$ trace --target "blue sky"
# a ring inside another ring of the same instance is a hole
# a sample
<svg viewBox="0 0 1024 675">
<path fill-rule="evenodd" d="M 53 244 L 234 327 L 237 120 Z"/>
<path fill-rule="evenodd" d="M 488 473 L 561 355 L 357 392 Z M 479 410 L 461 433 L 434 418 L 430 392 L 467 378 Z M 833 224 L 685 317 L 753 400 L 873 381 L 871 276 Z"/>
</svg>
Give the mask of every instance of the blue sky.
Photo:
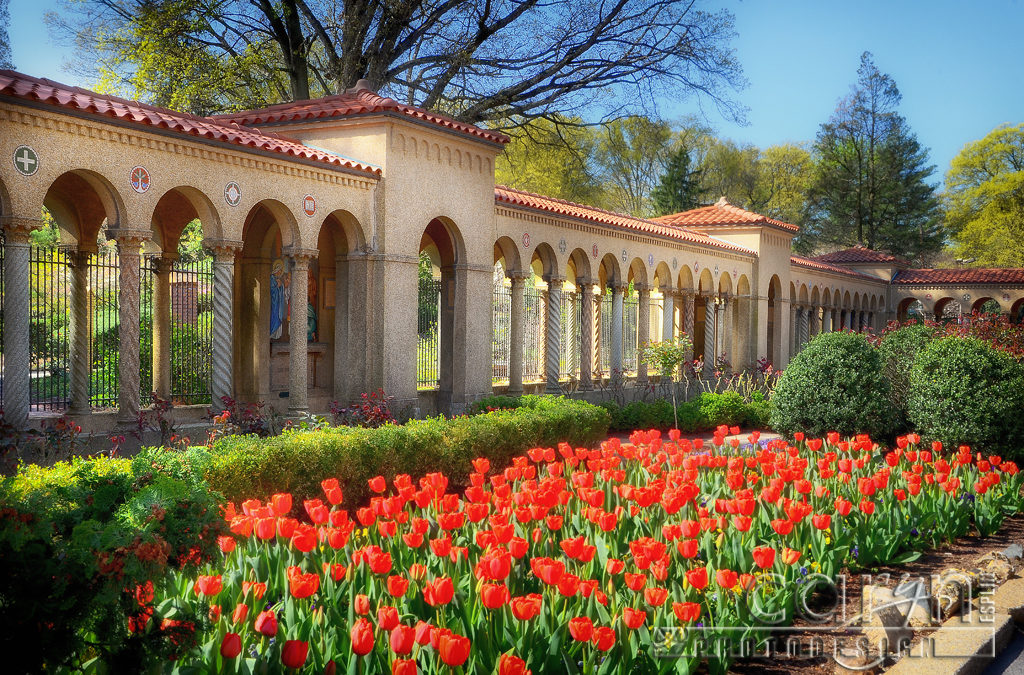
<svg viewBox="0 0 1024 675">
<path fill-rule="evenodd" d="M 762 146 L 789 141 L 810 141 L 855 80 L 860 53 L 871 50 L 880 69 L 893 76 L 904 96 L 901 110 L 924 146 L 930 147 L 938 181 L 964 143 L 980 138 L 1000 123 L 1024 121 L 1024 69 L 1020 56 L 1024 18 L 1024 0 L 845 0 L 743 0 L 717 3 L 734 12 L 738 37 L 733 44 L 750 86 L 736 96 L 749 110 L 745 127 L 724 120 L 712 106 L 704 106 L 706 118 L 721 136 Z M 10 34 L 15 65 L 19 71 L 82 86 L 90 85 L 60 68 L 71 49 L 52 43 L 42 19 L 46 12 L 57 10 L 57 0 L 10 0 Z M 693 101 L 678 105 L 667 104 L 660 112 L 666 117 L 682 116 L 699 111 Z"/>
</svg>

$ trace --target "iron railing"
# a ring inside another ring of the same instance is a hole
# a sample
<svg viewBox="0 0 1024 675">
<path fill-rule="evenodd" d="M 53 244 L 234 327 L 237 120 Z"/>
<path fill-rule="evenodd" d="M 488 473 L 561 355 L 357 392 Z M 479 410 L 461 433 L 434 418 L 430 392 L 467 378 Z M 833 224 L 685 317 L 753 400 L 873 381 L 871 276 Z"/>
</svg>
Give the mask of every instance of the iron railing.
<svg viewBox="0 0 1024 675">
<path fill-rule="evenodd" d="M 492 346 L 492 382 L 507 382 L 509 378 L 509 352 L 511 341 L 511 316 L 512 304 L 511 287 L 506 285 L 503 277 L 495 279 L 493 288 L 492 303 L 493 323 Z"/>
<path fill-rule="evenodd" d="M 578 378 L 581 349 L 581 305 L 579 292 L 562 292 L 561 320 L 560 361 L 559 377 L 564 379 L 570 377 Z"/>
<path fill-rule="evenodd" d="M 191 260 L 176 260 L 171 271 L 170 324 L 171 398 L 175 404 L 194 405 L 211 403 L 212 371 L 213 291 L 213 257 L 204 250 L 202 256 Z"/>
<path fill-rule="evenodd" d="M 29 268 L 30 272 L 30 370 L 29 393 L 30 411 L 57 411 L 65 409 L 69 403 L 70 368 L 69 347 L 70 312 L 70 268 L 67 252 L 57 248 L 32 246 L 30 252 Z"/>
<path fill-rule="evenodd" d="M 532 382 L 543 381 L 545 376 L 544 367 L 546 293 L 537 288 L 534 277 L 525 283 L 523 317 L 524 329 L 523 374 L 523 382 Z"/>
<path fill-rule="evenodd" d="M 113 249 L 101 246 L 99 253 L 91 257 L 88 269 L 89 306 L 90 326 L 89 330 L 91 363 L 89 389 L 90 403 L 93 408 L 114 408 L 118 405 L 119 379 L 118 369 L 119 333 L 119 257 Z"/>
<path fill-rule="evenodd" d="M 422 277 L 419 280 L 418 294 L 417 355 L 417 388 L 430 389 L 439 387 L 439 325 L 441 280 Z"/>
<path fill-rule="evenodd" d="M 623 298 L 623 370 L 629 374 L 635 374 L 637 370 L 637 349 L 639 301 L 637 295 L 630 295 Z"/>
</svg>

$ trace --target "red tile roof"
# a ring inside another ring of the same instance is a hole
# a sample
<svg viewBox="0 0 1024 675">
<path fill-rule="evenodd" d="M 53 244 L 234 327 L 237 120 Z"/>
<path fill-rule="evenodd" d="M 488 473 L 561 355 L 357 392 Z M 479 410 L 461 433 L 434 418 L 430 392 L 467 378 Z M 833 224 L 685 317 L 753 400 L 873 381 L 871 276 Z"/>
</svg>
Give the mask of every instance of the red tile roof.
<svg viewBox="0 0 1024 675">
<path fill-rule="evenodd" d="M 687 227 L 706 227 L 744 225 L 766 225 L 791 232 L 799 232 L 799 227 L 729 204 L 724 196 L 719 201 L 712 205 L 698 208 L 674 214 L 659 217 L 652 220 L 668 225 Z"/>
<path fill-rule="evenodd" d="M 703 233 L 688 229 L 674 226 L 668 226 L 654 221 L 608 211 L 589 206 L 518 190 L 500 185 L 495 187 L 495 201 L 513 206 L 524 207 L 584 220 L 596 223 L 634 230 L 702 245 L 711 246 L 754 256 L 754 251 L 737 245 L 710 237 Z"/>
<path fill-rule="evenodd" d="M 815 260 L 828 263 L 875 263 L 890 264 L 900 266 L 910 266 L 910 262 L 904 258 L 881 251 L 873 250 L 860 245 L 853 247 L 814 257 Z"/>
<path fill-rule="evenodd" d="M 893 280 L 893 284 L 918 285 L 969 285 L 973 284 L 996 285 L 1024 284 L 1024 268 L 958 268 L 956 269 L 911 269 L 898 271 Z"/>
<path fill-rule="evenodd" d="M 416 107 L 399 103 L 391 98 L 386 98 L 358 84 L 356 90 L 317 99 L 278 104 L 261 109 L 213 116 L 212 119 L 236 122 L 242 124 L 258 124 L 263 125 L 302 122 L 323 119 L 375 114 L 394 114 L 408 117 L 494 143 L 503 144 L 511 140 L 506 135 L 454 120 L 448 117 Z"/>
<path fill-rule="evenodd" d="M 877 282 L 883 282 L 877 277 L 872 276 L 847 268 L 822 262 L 818 259 L 814 259 L 797 256 L 791 256 L 791 264 L 796 266 L 820 271 L 840 274 Z"/>
<path fill-rule="evenodd" d="M 380 169 L 321 150 L 308 147 L 292 139 L 246 127 L 182 113 L 29 76 L 11 70 L 0 70 L 0 96 L 35 102 L 106 118 L 112 118 L 139 125 L 238 146 L 281 154 L 293 158 L 313 161 L 377 176 L 381 174 Z"/>
</svg>

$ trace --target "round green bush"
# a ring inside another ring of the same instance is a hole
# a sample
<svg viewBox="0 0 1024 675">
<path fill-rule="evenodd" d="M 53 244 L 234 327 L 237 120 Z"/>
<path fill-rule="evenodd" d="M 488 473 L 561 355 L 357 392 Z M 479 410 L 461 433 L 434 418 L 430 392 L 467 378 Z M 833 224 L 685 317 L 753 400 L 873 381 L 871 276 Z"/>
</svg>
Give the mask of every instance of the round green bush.
<svg viewBox="0 0 1024 675">
<path fill-rule="evenodd" d="M 925 438 L 942 441 L 948 448 L 966 444 L 979 451 L 996 450 L 1008 454 L 1024 429 L 1024 366 L 1005 353 L 976 338 L 948 337 L 931 342 L 918 355 L 911 370 L 907 403 L 909 420 Z"/>
<path fill-rule="evenodd" d="M 889 400 L 890 388 L 882 372 L 882 362 L 877 350 L 871 346 L 863 335 L 846 332 L 837 332 L 817 335 L 790 363 L 783 373 L 771 398 L 771 426 L 780 433 L 789 434 L 800 431 L 817 437 L 831 431 L 847 434 L 865 433 L 882 438 L 892 433 L 895 421 Z"/>
<path fill-rule="evenodd" d="M 925 348 L 935 335 L 935 329 L 920 323 L 902 327 L 883 336 L 878 346 L 878 352 L 882 359 L 883 372 L 890 385 L 890 400 L 898 417 L 895 428 L 899 432 L 910 431 L 907 413 L 907 398 L 910 372 L 917 354 Z"/>
</svg>

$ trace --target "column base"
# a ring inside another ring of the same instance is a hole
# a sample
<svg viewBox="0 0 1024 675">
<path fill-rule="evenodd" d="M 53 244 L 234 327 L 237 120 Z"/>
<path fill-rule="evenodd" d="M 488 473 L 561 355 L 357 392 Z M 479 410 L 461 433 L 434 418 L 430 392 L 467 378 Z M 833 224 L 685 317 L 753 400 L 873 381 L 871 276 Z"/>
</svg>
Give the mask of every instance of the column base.
<svg viewBox="0 0 1024 675">
<path fill-rule="evenodd" d="M 506 390 L 506 395 L 511 396 L 522 396 L 525 390 L 521 387 L 517 389 L 512 389 L 511 387 Z"/>
<path fill-rule="evenodd" d="M 562 392 L 561 386 L 557 383 L 548 382 L 545 387 L 545 394 L 561 394 Z"/>
</svg>

